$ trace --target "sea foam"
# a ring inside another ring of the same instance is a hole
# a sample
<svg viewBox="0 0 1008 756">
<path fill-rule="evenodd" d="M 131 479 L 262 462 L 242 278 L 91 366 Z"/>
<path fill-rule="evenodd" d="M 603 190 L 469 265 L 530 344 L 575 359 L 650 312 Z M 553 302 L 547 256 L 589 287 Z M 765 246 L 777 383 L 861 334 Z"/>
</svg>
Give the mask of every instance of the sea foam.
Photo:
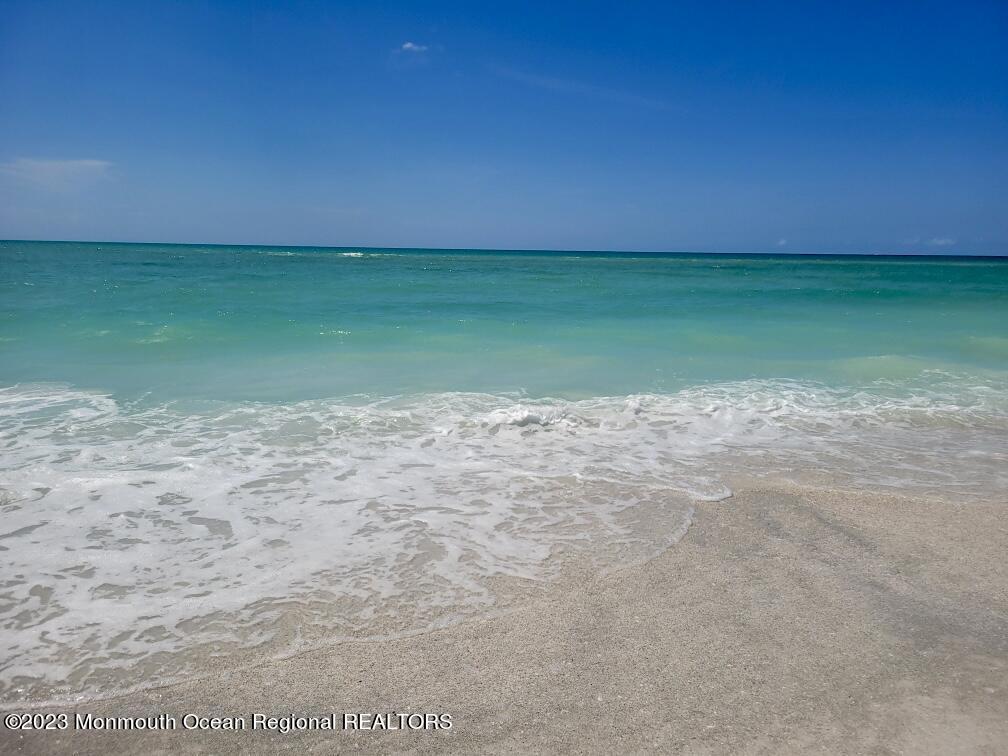
<svg viewBox="0 0 1008 756">
<path fill-rule="evenodd" d="M 281 652 L 297 645 L 379 632 L 411 632 L 478 615 L 498 607 L 497 581 L 508 578 L 534 587 L 554 577 L 569 557 L 592 558 L 602 569 L 646 558 L 679 540 L 690 520 L 690 500 L 724 500 L 734 475 L 769 475 L 800 480 L 803 473 L 829 476 L 834 483 L 965 497 L 1008 491 L 1008 415 L 1002 387 L 933 377 L 919 388 L 878 384 L 850 391 L 785 381 L 751 381 L 706 385 L 674 393 L 568 400 L 462 393 L 277 403 L 131 402 L 63 386 L 25 385 L 0 390 L 0 507 L 4 521 L 0 549 L 6 582 L 0 612 L 0 690 L 5 701 L 113 692 L 149 681 L 198 672 L 193 648 L 218 657 L 253 647 Z"/>
</svg>

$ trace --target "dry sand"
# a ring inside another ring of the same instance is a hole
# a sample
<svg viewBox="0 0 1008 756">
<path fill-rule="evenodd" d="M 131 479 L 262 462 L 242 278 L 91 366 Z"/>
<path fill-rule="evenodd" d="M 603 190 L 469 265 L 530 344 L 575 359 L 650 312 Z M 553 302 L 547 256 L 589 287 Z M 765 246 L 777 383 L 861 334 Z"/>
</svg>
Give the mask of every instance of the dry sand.
<svg viewBox="0 0 1008 756">
<path fill-rule="evenodd" d="M 451 731 L 368 733 L 34 733 L 23 737 L 0 729 L 0 749 L 31 753 L 246 752 L 275 751 L 695 753 L 1008 753 L 1008 502 L 962 503 L 798 489 L 746 490 L 728 501 L 698 505 L 694 524 L 679 544 L 652 562 L 603 576 L 573 574 L 545 597 L 511 614 L 399 641 L 348 643 L 244 670 L 80 707 L 96 715 L 228 715 L 414 711 L 451 713 Z"/>
</svg>

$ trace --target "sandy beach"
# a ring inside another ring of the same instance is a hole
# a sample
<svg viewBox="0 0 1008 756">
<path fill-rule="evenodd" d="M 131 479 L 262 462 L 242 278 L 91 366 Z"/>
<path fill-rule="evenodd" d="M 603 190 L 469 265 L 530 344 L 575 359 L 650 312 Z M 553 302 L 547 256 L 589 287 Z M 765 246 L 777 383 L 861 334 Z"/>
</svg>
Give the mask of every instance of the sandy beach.
<svg viewBox="0 0 1008 756">
<path fill-rule="evenodd" d="M 1004 502 L 954 504 L 933 500 L 803 489 L 745 489 L 728 501 L 698 504 L 692 527 L 678 545 L 648 563 L 604 575 L 570 574 L 544 597 L 510 614 L 402 640 L 347 643 L 187 683 L 80 706 L 75 711 L 100 716 L 200 716 L 305 715 L 424 712 L 451 715 L 451 730 L 346 732 L 79 732 L 2 733 L 2 750 L 26 753 L 77 753 L 305 751 L 443 752 L 934 753 L 1008 753 L 1008 530 Z"/>
</svg>

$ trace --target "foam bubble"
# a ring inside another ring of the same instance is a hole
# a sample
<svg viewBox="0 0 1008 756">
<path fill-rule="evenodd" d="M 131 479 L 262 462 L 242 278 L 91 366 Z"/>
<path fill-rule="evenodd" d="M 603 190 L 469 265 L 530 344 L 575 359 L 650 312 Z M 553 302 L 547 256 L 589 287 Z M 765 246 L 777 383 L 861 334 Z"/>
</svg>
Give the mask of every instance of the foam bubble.
<svg viewBox="0 0 1008 756">
<path fill-rule="evenodd" d="M 554 577 L 567 555 L 589 555 L 601 567 L 647 557 L 679 539 L 691 517 L 687 499 L 720 500 L 732 495 L 728 480 L 735 474 L 798 477 L 802 471 L 827 474 L 840 483 L 969 496 L 1008 491 L 1008 409 L 1004 387 L 932 376 L 926 384 L 839 390 L 811 384 L 754 381 L 704 386 L 675 393 L 566 401 L 483 394 L 436 394 L 377 400 L 362 398 L 277 404 L 239 403 L 151 404 L 55 386 L 21 386 L 0 390 L 0 512 L 0 558 L 6 578 L 0 613 L 0 694 L 7 700 L 70 693 L 112 692 L 159 676 L 194 672 L 193 648 L 217 655 L 376 632 L 419 630 L 488 611 L 500 603 L 495 581 L 504 578 L 536 584 Z"/>
</svg>

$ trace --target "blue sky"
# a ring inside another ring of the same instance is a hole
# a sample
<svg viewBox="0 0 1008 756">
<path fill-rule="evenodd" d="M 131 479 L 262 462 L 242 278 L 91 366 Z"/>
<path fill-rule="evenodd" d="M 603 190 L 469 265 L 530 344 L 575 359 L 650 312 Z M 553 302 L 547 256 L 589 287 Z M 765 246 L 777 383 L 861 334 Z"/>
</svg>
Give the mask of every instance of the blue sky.
<svg viewBox="0 0 1008 756">
<path fill-rule="evenodd" d="M 0 2 L 0 237 L 271 244 L 653 250 L 713 252 L 875 252 L 1008 253 L 1008 4 L 999 2 L 568 4 L 59 2 Z"/>
</svg>

